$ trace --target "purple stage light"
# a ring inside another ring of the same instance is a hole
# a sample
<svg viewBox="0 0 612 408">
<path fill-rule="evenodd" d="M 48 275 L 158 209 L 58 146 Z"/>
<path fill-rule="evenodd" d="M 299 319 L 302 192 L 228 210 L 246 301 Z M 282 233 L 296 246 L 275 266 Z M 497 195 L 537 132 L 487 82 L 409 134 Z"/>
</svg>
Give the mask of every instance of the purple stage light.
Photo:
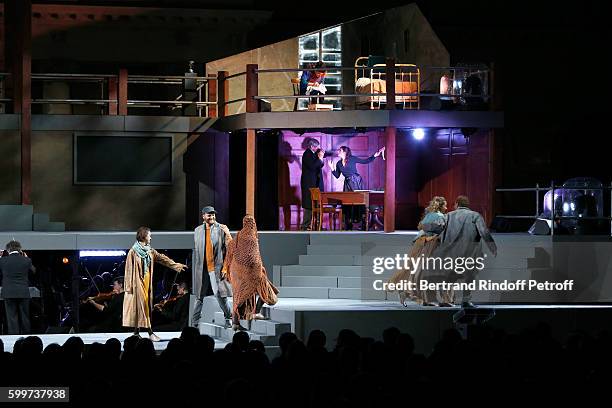
<svg viewBox="0 0 612 408">
<path fill-rule="evenodd" d="M 425 136 L 425 132 L 424 129 L 420 128 L 416 128 L 412 130 L 412 134 L 415 140 L 423 140 Z"/>
</svg>

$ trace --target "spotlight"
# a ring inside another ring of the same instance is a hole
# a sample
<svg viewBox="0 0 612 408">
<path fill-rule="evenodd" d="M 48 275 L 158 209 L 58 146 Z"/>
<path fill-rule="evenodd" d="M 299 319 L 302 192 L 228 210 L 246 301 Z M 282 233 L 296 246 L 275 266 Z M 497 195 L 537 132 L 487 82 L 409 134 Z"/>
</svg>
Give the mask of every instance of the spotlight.
<svg viewBox="0 0 612 408">
<path fill-rule="evenodd" d="M 424 129 L 420 128 L 416 128 L 412 130 L 412 134 L 415 140 L 423 140 L 425 136 L 425 132 Z"/>
<path fill-rule="evenodd" d="M 68 264 L 69 263 L 69 259 L 67 257 L 63 257 L 62 259 L 62 263 L 64 264 Z"/>
<path fill-rule="evenodd" d="M 78 253 L 80 258 L 87 257 L 114 257 L 125 256 L 127 252 L 120 250 L 82 250 Z"/>
</svg>

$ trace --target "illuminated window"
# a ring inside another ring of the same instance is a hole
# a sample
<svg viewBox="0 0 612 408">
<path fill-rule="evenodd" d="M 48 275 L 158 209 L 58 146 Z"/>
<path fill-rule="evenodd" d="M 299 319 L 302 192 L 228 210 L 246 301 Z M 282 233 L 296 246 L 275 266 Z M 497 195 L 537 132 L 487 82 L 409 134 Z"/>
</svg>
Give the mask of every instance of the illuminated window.
<svg viewBox="0 0 612 408">
<path fill-rule="evenodd" d="M 322 61 L 326 67 L 342 67 L 342 49 L 341 26 L 337 26 L 308 34 L 299 37 L 299 62 L 300 68 L 304 68 L 310 64 Z M 341 94 L 342 90 L 342 71 L 327 71 L 324 83 L 327 90 L 327 95 Z M 333 103 L 335 109 L 340 109 L 341 105 L 341 98 L 325 98 L 325 103 Z M 298 106 L 301 109 L 307 109 L 308 99 L 300 99 Z"/>
</svg>

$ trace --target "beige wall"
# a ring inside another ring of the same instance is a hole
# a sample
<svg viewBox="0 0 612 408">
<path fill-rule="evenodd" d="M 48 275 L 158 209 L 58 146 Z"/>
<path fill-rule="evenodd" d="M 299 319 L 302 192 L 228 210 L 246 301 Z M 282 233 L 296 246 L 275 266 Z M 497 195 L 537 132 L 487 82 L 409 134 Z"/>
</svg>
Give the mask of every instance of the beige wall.
<svg viewBox="0 0 612 408">
<path fill-rule="evenodd" d="M 181 134 L 173 135 L 173 184 L 168 186 L 90 186 L 73 184 L 73 132 L 50 132 L 46 131 L 32 133 L 32 202 L 35 213 L 48 213 L 53 221 L 65 221 L 67 230 L 134 230 L 141 225 L 147 225 L 156 230 L 183 230 L 185 225 L 185 176 L 183 172 L 183 154 L 186 147 L 186 136 Z M 9 159 L 0 161 L 2 187 L 0 194 L 0 204 L 18 204 L 20 189 L 19 179 L 20 157 L 19 136 L 17 132 L 0 134 L 3 141 L 0 148 L 1 156 Z"/>
<path fill-rule="evenodd" d="M 298 68 L 298 38 L 287 40 L 207 63 L 206 68 L 207 75 L 223 70 L 228 71 L 230 75 L 246 71 L 246 64 L 258 64 L 259 69 L 288 68 Z M 293 95 L 293 90 L 291 82 L 291 77 L 297 77 L 297 72 L 289 72 L 285 73 L 259 73 L 259 95 Z M 231 100 L 245 97 L 246 76 L 240 76 L 229 80 L 229 99 Z M 294 98 L 284 100 L 271 100 L 273 111 L 288 111 L 293 110 Z M 245 102 L 229 104 L 229 114 L 245 112 Z"/>
<path fill-rule="evenodd" d="M 421 67 L 426 66 L 450 66 L 449 52 L 433 30 L 429 23 L 416 4 L 409 5 L 385 11 L 382 25 L 385 42 L 385 54 L 394 57 L 398 62 L 415 64 Z M 439 86 L 440 72 L 428 72 L 427 69 L 421 68 L 421 89 L 431 89 Z M 409 43 L 406 51 L 404 44 L 404 30 L 409 31 Z"/>
</svg>

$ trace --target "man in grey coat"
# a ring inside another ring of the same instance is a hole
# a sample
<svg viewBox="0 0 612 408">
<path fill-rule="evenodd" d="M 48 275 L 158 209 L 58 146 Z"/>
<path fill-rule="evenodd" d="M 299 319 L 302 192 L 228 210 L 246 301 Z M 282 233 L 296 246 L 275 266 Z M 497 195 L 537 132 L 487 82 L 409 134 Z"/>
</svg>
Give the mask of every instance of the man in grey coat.
<svg viewBox="0 0 612 408">
<path fill-rule="evenodd" d="M 497 247 L 488 229 L 485 224 L 483 217 L 477 212 L 469 209 L 469 199 L 465 196 L 458 196 L 455 202 L 454 211 L 449 212 L 446 217 L 446 227 L 441 236 L 441 246 L 447 255 L 454 257 L 476 258 L 484 256 L 482 243 L 483 240 L 493 255 L 497 256 Z M 471 290 L 464 290 L 462 296 L 462 307 L 475 307 L 471 300 Z M 475 269 L 471 271 L 466 271 L 460 276 L 456 276 L 456 278 L 470 283 L 476 276 L 477 270 Z M 453 271 L 452 274 L 457 273 Z"/>
<path fill-rule="evenodd" d="M 193 293 L 196 299 L 191 324 L 194 328 L 198 326 L 201 315 L 203 299 L 211 289 L 223 312 L 227 323 L 231 318 L 231 312 L 226 298 L 232 295 L 231 286 L 225 277 L 222 270 L 228 244 L 232 239 L 228 227 L 216 221 L 216 210 L 211 206 L 207 206 L 202 209 L 203 224 L 197 227 L 194 234 L 194 247 L 192 265 L 192 277 Z"/>
</svg>

